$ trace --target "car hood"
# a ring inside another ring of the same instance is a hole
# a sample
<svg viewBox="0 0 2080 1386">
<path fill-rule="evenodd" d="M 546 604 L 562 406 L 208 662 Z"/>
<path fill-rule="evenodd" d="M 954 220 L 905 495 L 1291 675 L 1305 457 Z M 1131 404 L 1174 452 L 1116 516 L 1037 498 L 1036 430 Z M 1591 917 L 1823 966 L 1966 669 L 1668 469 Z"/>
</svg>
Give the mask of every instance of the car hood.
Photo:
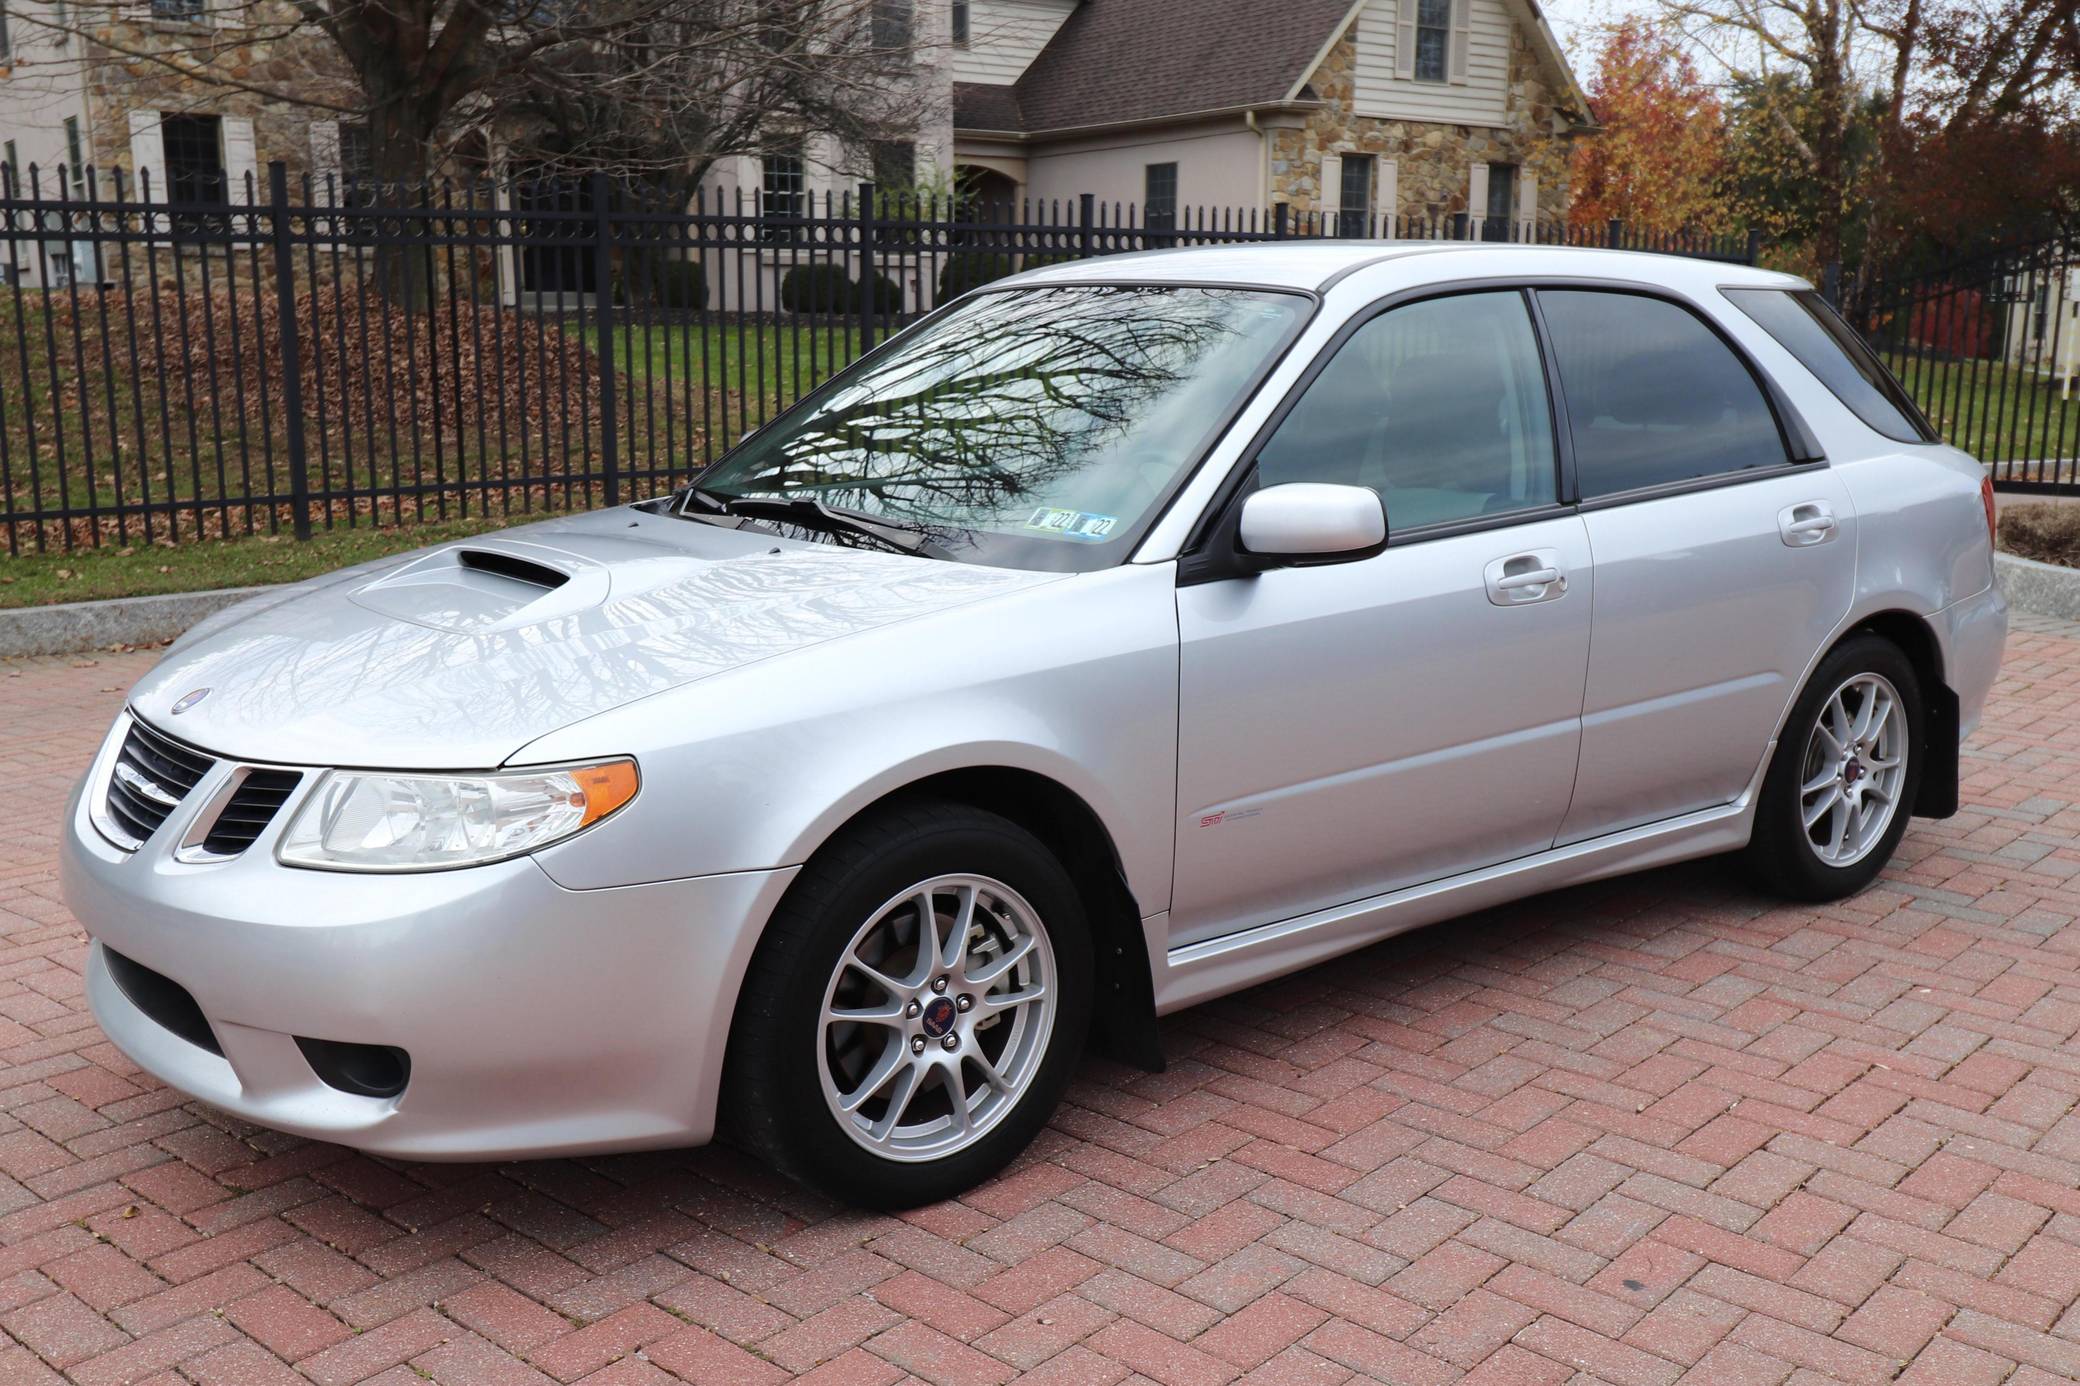
<svg viewBox="0 0 2080 1386">
<path fill-rule="evenodd" d="M 782 538 L 625 508 L 529 526 L 434 548 L 265 594 L 212 618 L 183 637 L 130 695 L 132 711 L 173 735 L 221 755 L 281 763 L 410 768 L 492 767 L 541 735 L 613 707 L 791 651 L 1061 578 Z"/>
</svg>

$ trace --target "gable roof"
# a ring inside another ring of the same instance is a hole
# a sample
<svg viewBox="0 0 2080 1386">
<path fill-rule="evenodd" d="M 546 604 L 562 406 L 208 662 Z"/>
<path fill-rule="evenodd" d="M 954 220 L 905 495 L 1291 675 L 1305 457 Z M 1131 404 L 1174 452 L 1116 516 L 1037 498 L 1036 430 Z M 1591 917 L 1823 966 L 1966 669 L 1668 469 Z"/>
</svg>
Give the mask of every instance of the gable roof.
<svg viewBox="0 0 2080 1386">
<path fill-rule="evenodd" d="M 1351 0 L 1195 0 L 1183 7 L 1171 0 L 1083 0 L 1018 80 L 1008 104 L 996 89 L 965 83 L 955 84 L 955 125 L 965 129 L 1048 131 L 1141 121 L 1284 102 L 1307 78 L 1326 42 L 1350 10 Z M 1011 116 L 1018 124 L 992 123 Z"/>
<path fill-rule="evenodd" d="M 1043 133 L 1314 100 L 1307 81 L 1332 44 L 1354 20 L 1365 0 L 1188 0 L 1082 0 L 1014 85 L 954 83 L 953 118 L 956 128 L 973 131 Z M 1587 103 L 1535 0 L 1503 1 L 1586 119 Z"/>
</svg>

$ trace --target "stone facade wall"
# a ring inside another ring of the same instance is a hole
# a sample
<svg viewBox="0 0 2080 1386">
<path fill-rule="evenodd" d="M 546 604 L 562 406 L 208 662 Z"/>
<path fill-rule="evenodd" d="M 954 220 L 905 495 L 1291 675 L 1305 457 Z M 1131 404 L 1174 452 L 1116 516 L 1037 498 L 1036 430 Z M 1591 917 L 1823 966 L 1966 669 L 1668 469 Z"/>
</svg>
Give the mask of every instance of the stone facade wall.
<svg viewBox="0 0 2080 1386">
<path fill-rule="evenodd" d="M 1481 162 L 1514 164 L 1536 173 L 1538 188 L 1537 220 L 1541 226 L 1564 224 L 1568 205 L 1570 141 L 1556 130 L 1565 123 L 1556 116 L 1556 94 L 1521 29 L 1512 29 L 1505 125 L 1499 128 L 1377 118 L 1355 115 L 1355 42 L 1348 32 L 1331 49 L 1309 83 L 1323 103 L 1302 128 L 1273 131 L 1270 197 L 1304 213 L 1335 206 L 1335 189 L 1325 201 L 1319 180 L 1323 152 L 1369 154 L 1397 165 L 1398 207 L 1375 209 L 1409 217 L 1442 217 L 1466 211 L 1470 166 Z"/>
<path fill-rule="evenodd" d="M 208 52 L 210 68 L 231 82 L 309 93 L 314 99 L 353 103 L 355 88 L 341 69 L 326 38 L 308 33 L 285 38 L 263 38 L 260 31 L 117 17 L 103 30 L 105 41 L 92 44 L 85 66 L 90 126 L 91 159 L 99 171 L 122 168 L 127 185 L 133 176 L 128 113 L 140 109 L 246 118 L 253 122 L 257 176 L 263 180 L 268 162 L 283 159 L 293 179 L 311 170 L 310 124 L 315 120 L 339 118 L 332 112 L 186 76 L 122 50 Z M 279 25 L 268 21 L 266 32 L 279 32 Z"/>
</svg>

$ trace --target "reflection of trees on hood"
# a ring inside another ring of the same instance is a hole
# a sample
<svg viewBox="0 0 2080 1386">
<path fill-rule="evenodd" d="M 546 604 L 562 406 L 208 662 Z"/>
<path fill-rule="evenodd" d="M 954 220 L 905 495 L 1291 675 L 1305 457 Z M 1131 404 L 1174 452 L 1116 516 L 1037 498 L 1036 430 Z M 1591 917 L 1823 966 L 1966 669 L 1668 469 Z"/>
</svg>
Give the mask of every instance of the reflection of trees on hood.
<svg viewBox="0 0 2080 1386">
<path fill-rule="evenodd" d="M 1228 396 L 1224 352 L 1240 377 L 1257 364 L 1256 353 L 1234 351 L 1250 334 L 1243 315 L 1262 310 L 1261 301 L 1230 293 L 1188 289 L 1067 288 L 1029 291 L 987 298 L 845 386 L 807 419 L 751 443 L 721 486 L 729 491 L 814 491 L 835 504 L 926 515 L 1004 512 L 1140 442 L 1133 461 L 1175 461 L 1209 424 L 1214 413 L 1202 404 L 1165 410 L 1166 398 L 1213 388 Z"/>
</svg>

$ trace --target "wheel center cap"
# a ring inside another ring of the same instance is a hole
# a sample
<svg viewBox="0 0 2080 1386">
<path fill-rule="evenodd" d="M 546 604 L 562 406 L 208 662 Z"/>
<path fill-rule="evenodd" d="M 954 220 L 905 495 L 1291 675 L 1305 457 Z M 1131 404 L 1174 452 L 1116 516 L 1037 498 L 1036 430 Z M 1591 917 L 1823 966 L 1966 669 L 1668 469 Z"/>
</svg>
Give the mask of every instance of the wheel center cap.
<svg viewBox="0 0 2080 1386">
<path fill-rule="evenodd" d="M 957 1007 L 952 999 L 939 995 L 926 1004 L 921 1013 L 920 1023 L 925 1034 L 934 1039 L 942 1038 L 953 1029 L 957 1015 Z"/>
<path fill-rule="evenodd" d="M 1852 757 L 1844 768 L 1844 779 L 1846 783 L 1853 785 L 1860 781 L 1863 777 L 1865 772 L 1860 760 Z"/>
</svg>

